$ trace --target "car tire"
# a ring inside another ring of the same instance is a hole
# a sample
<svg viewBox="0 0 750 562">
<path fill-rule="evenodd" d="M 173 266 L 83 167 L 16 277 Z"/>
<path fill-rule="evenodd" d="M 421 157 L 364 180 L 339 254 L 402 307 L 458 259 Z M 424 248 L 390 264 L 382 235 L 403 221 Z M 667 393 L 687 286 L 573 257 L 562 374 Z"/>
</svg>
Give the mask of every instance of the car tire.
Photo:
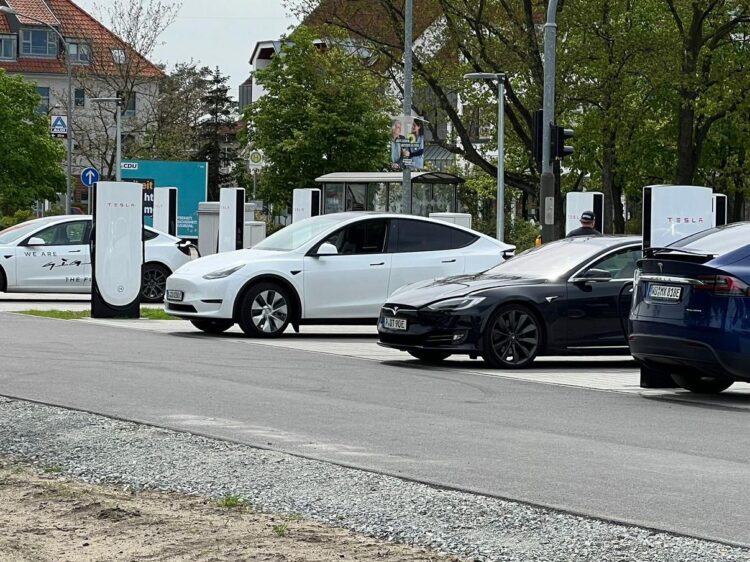
<svg viewBox="0 0 750 562">
<path fill-rule="evenodd" d="M 259 338 L 272 338 L 281 336 L 291 321 L 293 310 L 293 302 L 287 290 L 276 283 L 270 282 L 261 282 L 246 291 L 240 303 L 237 320 L 240 327 L 247 336 Z"/>
<path fill-rule="evenodd" d="M 223 333 L 233 326 L 234 322 L 230 320 L 190 320 L 191 323 L 198 329 L 206 333 L 213 334 L 219 334 Z"/>
<path fill-rule="evenodd" d="M 171 274 L 170 270 L 165 266 L 157 263 L 147 263 L 143 265 L 142 274 L 141 303 L 163 303 L 166 290 L 166 285 L 167 279 Z"/>
<path fill-rule="evenodd" d="M 408 353 L 418 360 L 428 363 L 439 363 L 450 357 L 451 353 L 447 352 L 436 351 L 420 350 L 409 350 Z"/>
<path fill-rule="evenodd" d="M 683 389 L 696 393 L 705 394 L 718 394 L 730 387 L 734 381 L 723 378 L 690 374 L 672 374 L 673 381 Z"/>
<path fill-rule="evenodd" d="M 529 367 L 533 362 L 542 348 L 543 329 L 537 316 L 528 307 L 517 304 L 508 304 L 500 307 L 491 317 L 483 335 L 483 346 L 482 357 L 492 368 L 509 369 L 520 369 Z"/>
</svg>

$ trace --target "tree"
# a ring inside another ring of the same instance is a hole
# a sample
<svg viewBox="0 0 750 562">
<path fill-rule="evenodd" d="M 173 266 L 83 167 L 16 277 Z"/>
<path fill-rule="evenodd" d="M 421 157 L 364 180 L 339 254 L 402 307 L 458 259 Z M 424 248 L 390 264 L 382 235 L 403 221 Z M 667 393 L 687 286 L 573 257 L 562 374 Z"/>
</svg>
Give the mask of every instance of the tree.
<svg viewBox="0 0 750 562">
<path fill-rule="evenodd" d="M 113 4 L 99 13 L 99 19 L 108 22 L 108 28 L 119 38 L 116 47 L 100 51 L 94 50 L 90 65 L 76 67 L 76 85 L 84 90 L 87 98 L 104 97 L 122 97 L 126 105 L 136 103 L 136 112 L 124 112 L 123 127 L 123 157 L 130 157 L 138 151 L 145 132 L 157 123 L 157 95 L 160 84 L 166 76 L 148 60 L 153 54 L 162 33 L 175 19 L 182 4 L 157 0 L 116 0 Z M 76 108 L 73 125 L 79 153 L 88 164 L 97 167 L 105 178 L 115 177 L 116 143 L 115 123 L 117 107 L 111 103 L 93 103 L 84 112 Z"/>
<path fill-rule="evenodd" d="M 315 187 L 315 178 L 326 173 L 345 171 L 373 171 L 387 167 L 389 118 L 395 111 L 394 103 L 385 94 L 386 82 L 372 73 L 361 56 L 347 46 L 339 34 L 334 34 L 327 40 L 325 48 L 315 44 L 317 33 L 301 25 L 283 44 L 282 49 L 267 68 L 258 71 L 256 77 L 267 93 L 246 110 L 245 117 L 249 127 L 247 142 L 254 148 L 263 150 L 269 163 L 264 172 L 260 194 L 270 202 L 283 205 L 290 204 L 293 188 Z"/>
<path fill-rule="evenodd" d="M 21 77 L 8 77 L 4 70 L 0 69 L 0 136 L 3 140 L 3 148 L 0 152 L 0 214 L 7 215 L 31 206 L 34 201 L 41 199 L 54 199 L 56 194 L 65 191 L 65 178 L 61 164 L 65 157 L 65 150 L 61 142 L 50 137 L 49 122 L 46 114 L 39 114 L 37 110 L 40 99 L 33 83 L 27 82 Z"/>
<path fill-rule="evenodd" d="M 207 94 L 209 67 L 198 67 L 195 62 L 177 64 L 161 83 L 159 94 L 155 107 L 154 121 L 147 129 L 142 140 L 132 156 L 136 158 L 185 161 L 193 159 L 199 148 L 199 125 L 204 115 L 203 97 Z"/>
<path fill-rule="evenodd" d="M 237 119 L 237 105 L 228 94 L 229 88 L 228 84 L 229 77 L 222 75 L 218 67 L 213 71 L 209 71 L 206 84 L 207 88 L 201 100 L 201 104 L 203 116 L 197 127 L 199 147 L 193 159 L 208 162 L 208 188 L 209 200 L 218 200 L 220 188 L 230 184 L 238 158 L 232 146 Z"/>
</svg>

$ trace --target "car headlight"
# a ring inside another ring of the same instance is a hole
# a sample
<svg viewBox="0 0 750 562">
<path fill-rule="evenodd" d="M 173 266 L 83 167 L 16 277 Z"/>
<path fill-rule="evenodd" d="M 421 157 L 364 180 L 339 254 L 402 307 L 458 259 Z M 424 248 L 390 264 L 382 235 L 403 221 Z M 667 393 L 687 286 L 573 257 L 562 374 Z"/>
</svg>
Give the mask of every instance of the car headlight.
<svg viewBox="0 0 750 562">
<path fill-rule="evenodd" d="M 477 305 L 486 299 L 486 297 L 460 297 L 458 298 L 452 298 L 436 302 L 428 306 L 428 309 L 436 311 L 457 311 L 469 309 Z"/>
<path fill-rule="evenodd" d="M 222 279 L 227 277 L 233 274 L 244 267 L 244 263 L 240 265 L 234 266 L 215 271 L 207 274 L 203 275 L 203 279 L 209 280 Z"/>
</svg>

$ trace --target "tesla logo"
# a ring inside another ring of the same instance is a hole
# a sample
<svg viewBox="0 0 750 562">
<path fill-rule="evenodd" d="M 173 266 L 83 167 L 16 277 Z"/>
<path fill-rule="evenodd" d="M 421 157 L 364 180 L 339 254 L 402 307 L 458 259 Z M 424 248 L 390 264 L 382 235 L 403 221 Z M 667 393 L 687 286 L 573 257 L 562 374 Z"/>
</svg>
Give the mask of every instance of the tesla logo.
<svg viewBox="0 0 750 562">
<path fill-rule="evenodd" d="M 135 203 L 112 202 L 108 202 L 107 205 L 110 208 L 132 208 L 136 206 Z"/>
<path fill-rule="evenodd" d="M 117 287 L 117 291 L 120 293 L 123 293 L 125 288 L 123 288 L 125 287 L 121 285 Z"/>
<path fill-rule="evenodd" d="M 673 224 L 673 223 L 682 224 L 704 224 L 704 217 L 668 217 L 667 219 L 668 223 Z"/>
<path fill-rule="evenodd" d="M 663 264 L 662 262 L 658 262 L 657 265 L 660 271 L 660 273 L 663 273 Z"/>
<path fill-rule="evenodd" d="M 394 316 L 397 315 L 399 308 L 397 307 L 389 308 L 391 307 L 383 307 L 383 311 L 390 311 Z"/>
</svg>

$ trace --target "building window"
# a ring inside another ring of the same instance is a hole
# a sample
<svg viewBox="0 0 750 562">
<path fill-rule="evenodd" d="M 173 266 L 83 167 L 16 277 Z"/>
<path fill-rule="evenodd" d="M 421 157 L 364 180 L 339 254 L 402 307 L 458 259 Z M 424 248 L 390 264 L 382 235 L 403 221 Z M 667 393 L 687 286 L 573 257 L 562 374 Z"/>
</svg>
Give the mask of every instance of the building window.
<svg viewBox="0 0 750 562">
<path fill-rule="evenodd" d="M 50 104 L 50 87 L 36 87 L 37 94 L 42 97 L 37 108 L 37 112 L 41 114 L 46 114 L 49 112 Z"/>
<path fill-rule="evenodd" d="M 15 60 L 17 55 L 16 42 L 16 36 L 0 36 L 0 60 Z"/>
<path fill-rule="evenodd" d="M 113 60 L 115 64 L 125 64 L 126 60 L 126 53 L 124 49 L 118 48 L 111 49 Z"/>
<path fill-rule="evenodd" d="M 82 42 L 68 42 L 68 50 L 71 62 L 78 64 L 89 64 L 91 61 L 91 47 L 88 43 Z"/>
<path fill-rule="evenodd" d="M 22 46 L 21 53 L 28 56 L 49 57 L 56 57 L 58 53 L 58 43 L 56 34 L 51 31 L 24 29 L 22 32 Z"/>
<path fill-rule="evenodd" d="M 122 92 L 118 92 L 117 97 L 123 99 L 122 114 L 125 117 L 134 117 L 136 110 L 136 92 L 131 92 L 128 94 Z"/>
<path fill-rule="evenodd" d="M 84 107 L 85 105 L 85 90 L 82 88 L 76 88 L 75 91 L 75 106 L 78 107 Z"/>
</svg>

